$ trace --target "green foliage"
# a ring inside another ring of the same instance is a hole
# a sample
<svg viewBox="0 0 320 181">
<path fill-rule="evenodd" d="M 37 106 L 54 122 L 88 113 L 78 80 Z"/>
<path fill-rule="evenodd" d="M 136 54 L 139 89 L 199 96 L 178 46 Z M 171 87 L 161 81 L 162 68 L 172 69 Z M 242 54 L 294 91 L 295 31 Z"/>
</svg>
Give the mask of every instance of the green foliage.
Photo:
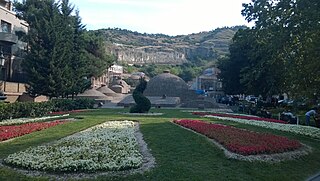
<svg viewBox="0 0 320 181">
<path fill-rule="evenodd" d="M 95 101 L 92 99 L 83 98 L 79 99 L 73 99 L 75 100 L 67 99 L 55 99 L 51 100 L 51 104 L 53 105 L 53 109 L 52 111 L 56 112 L 63 111 L 67 111 L 81 109 L 92 109 L 94 105 Z"/>
<path fill-rule="evenodd" d="M 130 112 L 133 113 L 144 113 L 149 111 L 151 107 L 151 103 L 149 99 L 143 95 L 144 90 L 146 89 L 147 83 L 143 78 L 140 81 L 140 83 L 136 88 L 132 94 L 135 101 L 136 105 L 135 105 L 130 108 Z"/>
<path fill-rule="evenodd" d="M 66 111 L 82 109 L 92 109 L 94 105 L 95 101 L 91 99 L 78 99 L 74 100 L 68 99 L 53 99 L 53 100 L 46 102 L 37 103 L 35 102 L 19 102 L 4 104 L 0 104 L 0 120 L 15 118 L 32 117 L 40 117 L 45 115 L 50 112 Z"/>
<path fill-rule="evenodd" d="M 24 102 L 14 102 L 16 103 L 0 104 L 0 120 L 15 118 L 28 117 L 38 117 L 42 116 L 46 114 L 51 110 L 52 110 L 52 104 L 49 102 L 40 103 Z"/>
<path fill-rule="evenodd" d="M 237 92 L 236 87 L 239 87 L 243 93 L 268 96 L 285 92 L 291 96 L 297 98 L 303 98 L 314 99 L 315 95 L 319 95 L 320 75 L 319 53 L 318 48 L 320 45 L 319 37 L 320 29 L 320 10 L 319 12 L 320 5 L 317 0 L 284 0 L 286 1 L 253 0 L 252 3 L 245 4 L 242 13 L 249 22 L 253 20 L 256 24 L 253 28 L 237 32 L 230 48 L 230 55 L 228 59 L 220 62 L 220 68 L 227 72 L 222 73 L 222 79 L 228 93 Z"/>
<path fill-rule="evenodd" d="M 203 67 L 196 66 L 195 64 L 191 63 L 185 63 L 181 65 L 159 65 L 153 64 L 147 65 L 143 65 L 139 67 L 137 67 L 125 65 L 125 69 L 132 69 L 131 73 L 133 70 L 137 72 L 143 72 L 149 77 L 153 77 L 162 73 L 166 70 L 170 70 L 170 74 L 171 73 L 180 77 L 187 82 L 188 81 L 192 80 L 194 78 L 199 75 L 203 68 Z"/>
<path fill-rule="evenodd" d="M 27 0 L 29 1 L 15 2 L 15 10 L 18 16 L 28 22 L 30 29 L 25 38 L 28 44 L 28 48 L 27 55 L 24 62 L 24 70 L 28 75 L 28 86 L 27 90 L 30 95 L 34 96 L 41 95 L 45 95 L 50 98 L 57 97 L 66 97 L 73 96 L 86 90 L 91 85 L 87 82 L 91 76 L 99 76 L 108 68 L 113 60 L 111 56 L 107 55 L 104 50 L 104 45 L 101 38 L 87 33 L 84 27 L 81 23 L 81 19 L 78 11 L 74 11 L 74 7 L 69 4 L 69 0 L 64 0 L 56 2 L 52 0 L 36 1 L 38 0 Z"/>
</svg>

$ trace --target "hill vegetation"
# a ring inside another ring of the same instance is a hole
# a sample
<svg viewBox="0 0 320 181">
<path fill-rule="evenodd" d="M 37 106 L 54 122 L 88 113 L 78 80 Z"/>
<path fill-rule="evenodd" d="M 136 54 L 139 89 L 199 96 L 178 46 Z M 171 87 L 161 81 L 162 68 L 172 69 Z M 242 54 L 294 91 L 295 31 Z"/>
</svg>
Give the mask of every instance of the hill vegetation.
<svg viewBox="0 0 320 181">
<path fill-rule="evenodd" d="M 229 46 L 234 35 L 238 30 L 246 28 L 245 26 L 236 26 L 234 27 L 225 27 L 206 32 L 195 33 L 187 35 L 170 36 L 162 34 L 151 34 L 135 32 L 128 30 L 116 28 L 114 29 L 102 29 L 93 31 L 98 35 L 104 37 L 107 45 L 107 52 L 110 52 L 116 56 L 118 63 L 125 66 L 125 69 L 128 73 L 140 71 L 145 72 L 148 76 L 152 77 L 160 73 L 164 70 L 169 69 L 172 73 L 181 77 L 187 82 L 197 75 L 204 69 L 208 67 L 215 66 L 218 58 L 225 57 L 229 52 Z"/>
<path fill-rule="evenodd" d="M 117 28 L 113 29 L 104 29 L 96 30 L 99 34 L 103 35 L 108 45 L 108 49 L 113 53 L 118 56 L 118 61 L 125 63 L 150 64 L 150 63 L 163 64 L 160 60 L 153 62 L 146 60 L 139 61 L 139 56 L 143 56 L 143 54 L 149 54 L 154 51 L 156 57 L 158 53 L 168 53 L 173 52 L 177 57 L 172 57 L 166 60 L 165 63 L 176 64 L 184 63 L 190 61 L 195 63 L 199 63 L 199 60 L 211 61 L 225 55 L 229 52 L 228 48 L 232 38 L 237 31 L 246 27 L 243 26 L 236 26 L 234 27 L 226 27 L 220 28 L 207 32 L 203 32 L 186 35 L 170 36 L 162 34 L 150 34 L 134 32 L 129 30 L 125 30 Z M 134 49 L 141 50 L 137 55 L 133 54 L 130 58 L 127 59 L 120 57 Z M 175 58 L 178 57 L 183 60 L 175 62 Z M 153 59 L 149 56 L 149 60 Z M 132 61 L 134 58 L 136 61 Z"/>
</svg>

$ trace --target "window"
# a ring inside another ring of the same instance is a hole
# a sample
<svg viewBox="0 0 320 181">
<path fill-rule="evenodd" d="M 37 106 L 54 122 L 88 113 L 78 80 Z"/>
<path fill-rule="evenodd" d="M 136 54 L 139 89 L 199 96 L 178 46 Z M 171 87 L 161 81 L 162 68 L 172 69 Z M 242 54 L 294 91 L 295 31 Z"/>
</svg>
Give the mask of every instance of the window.
<svg viewBox="0 0 320 181">
<path fill-rule="evenodd" d="M 1 20 L 1 30 L 2 32 L 11 33 L 11 24 L 5 21 Z"/>
</svg>

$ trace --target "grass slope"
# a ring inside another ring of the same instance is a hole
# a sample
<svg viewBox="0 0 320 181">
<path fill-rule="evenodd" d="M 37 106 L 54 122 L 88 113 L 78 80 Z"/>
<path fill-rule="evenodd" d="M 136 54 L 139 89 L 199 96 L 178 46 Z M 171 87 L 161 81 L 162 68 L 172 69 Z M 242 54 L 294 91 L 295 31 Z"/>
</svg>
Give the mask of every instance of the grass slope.
<svg viewBox="0 0 320 181">
<path fill-rule="evenodd" d="M 271 130 L 258 127 L 229 122 L 219 121 L 211 119 L 203 119 L 206 120 L 261 132 L 267 132 L 292 138 L 297 139 L 313 148 L 313 152 L 309 155 L 296 160 L 273 164 L 256 162 L 252 163 L 242 161 L 227 159 L 222 152 L 213 144 L 203 137 L 170 123 L 173 118 L 184 118 L 201 119 L 188 113 L 177 110 L 164 110 L 166 109 L 150 110 L 156 112 L 165 112 L 163 116 L 132 116 L 116 114 L 120 111 L 124 112 L 129 110 L 117 109 L 102 109 L 96 111 L 84 113 L 76 114 L 76 116 L 85 118 L 78 121 L 68 123 L 20 137 L 8 142 L 0 143 L 0 158 L 3 159 L 9 154 L 25 149 L 30 146 L 34 146 L 49 142 L 66 136 L 108 120 L 120 120 L 124 119 L 139 120 L 141 123 L 140 129 L 148 146 L 156 160 L 156 167 L 150 171 L 143 174 L 130 175 L 125 178 L 121 177 L 98 177 L 97 180 L 291 180 L 304 180 L 319 172 L 320 168 L 320 140 L 278 131 Z M 28 177 L 6 168 L 0 166 L 0 180 L 47 180 L 50 178 L 40 177 Z"/>
</svg>

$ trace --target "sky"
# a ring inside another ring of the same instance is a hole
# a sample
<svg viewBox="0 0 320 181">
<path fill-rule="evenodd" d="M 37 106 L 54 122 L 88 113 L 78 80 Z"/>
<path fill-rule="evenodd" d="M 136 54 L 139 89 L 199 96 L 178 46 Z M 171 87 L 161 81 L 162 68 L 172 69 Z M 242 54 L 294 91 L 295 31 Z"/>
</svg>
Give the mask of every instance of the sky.
<svg viewBox="0 0 320 181">
<path fill-rule="evenodd" d="M 125 29 L 142 33 L 160 33 L 173 36 L 176 35 L 183 35 L 205 31 L 210 31 L 220 27 L 242 25 L 253 26 L 246 22 L 245 18 L 241 15 L 242 3 L 248 3 L 252 0 L 80 0 L 70 0 L 70 3 L 74 5 L 80 11 L 80 15 L 82 19 L 82 23 L 85 24 L 88 30 L 93 30 L 105 28 L 118 28 Z"/>
</svg>

